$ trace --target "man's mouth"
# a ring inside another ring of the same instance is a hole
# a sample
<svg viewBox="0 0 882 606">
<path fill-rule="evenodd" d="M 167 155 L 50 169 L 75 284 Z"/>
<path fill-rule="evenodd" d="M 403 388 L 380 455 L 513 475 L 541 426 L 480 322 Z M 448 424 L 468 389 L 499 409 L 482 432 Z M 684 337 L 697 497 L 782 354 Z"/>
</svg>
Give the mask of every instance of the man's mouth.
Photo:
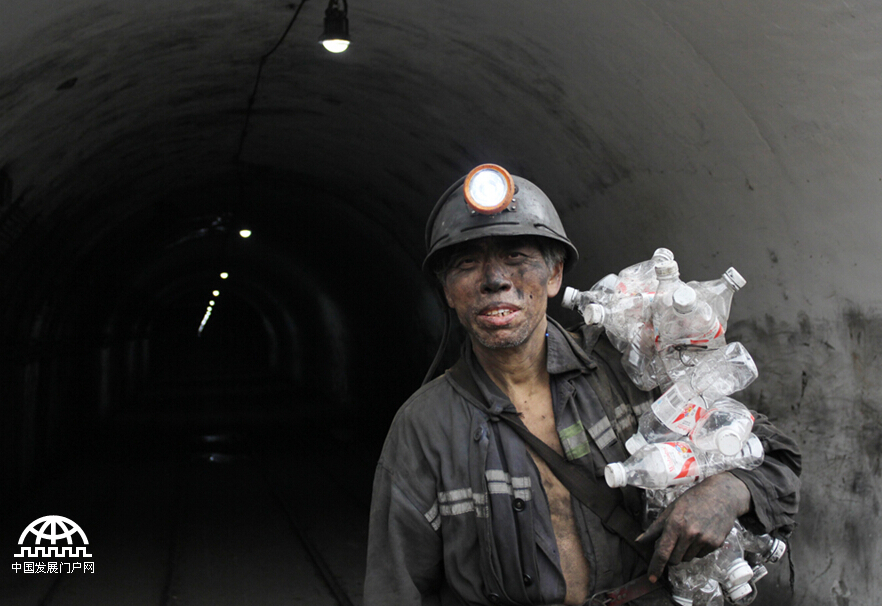
<svg viewBox="0 0 882 606">
<path fill-rule="evenodd" d="M 504 316 L 510 314 L 514 310 L 506 309 L 495 309 L 484 313 L 483 315 L 494 316 Z"/>
<path fill-rule="evenodd" d="M 520 309 L 515 306 L 509 305 L 493 305 L 483 308 L 478 315 L 486 322 L 493 325 L 500 326 L 504 325 L 514 317 Z"/>
</svg>

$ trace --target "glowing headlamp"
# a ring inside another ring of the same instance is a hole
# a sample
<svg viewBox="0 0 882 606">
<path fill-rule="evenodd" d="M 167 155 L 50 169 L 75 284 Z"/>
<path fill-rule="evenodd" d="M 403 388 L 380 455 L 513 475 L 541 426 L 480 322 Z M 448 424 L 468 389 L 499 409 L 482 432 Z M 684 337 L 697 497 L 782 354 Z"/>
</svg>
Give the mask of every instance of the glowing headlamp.
<svg viewBox="0 0 882 606">
<path fill-rule="evenodd" d="M 464 185 L 465 200 L 470 208 L 479 214 L 492 215 L 504 211 L 511 203 L 514 195 L 515 187 L 512 177 L 504 168 L 493 164 L 484 164 L 476 167 L 467 175 Z"/>
</svg>

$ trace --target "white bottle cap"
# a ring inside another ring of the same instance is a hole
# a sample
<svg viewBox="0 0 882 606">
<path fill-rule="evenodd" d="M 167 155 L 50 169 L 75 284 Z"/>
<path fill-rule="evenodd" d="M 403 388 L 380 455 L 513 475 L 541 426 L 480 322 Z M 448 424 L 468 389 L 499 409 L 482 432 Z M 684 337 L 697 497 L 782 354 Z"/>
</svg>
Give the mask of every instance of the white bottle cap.
<svg viewBox="0 0 882 606">
<path fill-rule="evenodd" d="M 743 584 L 747 584 L 753 577 L 753 569 L 744 559 L 740 558 L 733 562 L 732 566 L 730 566 L 726 573 L 725 585 L 730 588 L 735 588 Z M 731 594 L 732 589 L 726 591 Z"/>
<path fill-rule="evenodd" d="M 674 260 L 674 255 L 672 251 L 664 247 L 660 247 L 654 251 L 652 259 L 660 258 L 665 260 L 670 261 Z"/>
<path fill-rule="evenodd" d="M 749 583 L 744 583 L 734 587 L 727 591 L 727 596 L 730 601 L 735 601 L 740 600 L 749 595 L 753 590 Z"/>
<path fill-rule="evenodd" d="M 679 275 L 679 267 L 676 261 L 671 260 L 669 261 L 662 261 L 656 264 L 655 267 L 656 276 L 660 279 L 673 277 Z"/>
<path fill-rule="evenodd" d="M 591 303 L 584 308 L 583 313 L 583 318 L 586 324 L 593 325 L 602 324 L 606 314 L 603 306 L 596 303 Z"/>
<path fill-rule="evenodd" d="M 697 302 L 697 296 L 695 290 L 685 284 L 676 289 L 672 296 L 672 300 L 675 311 L 681 314 L 685 314 L 695 309 Z"/>
<path fill-rule="evenodd" d="M 572 287 L 566 287 L 564 293 L 562 301 L 562 306 L 569 309 L 575 309 L 579 298 L 580 292 L 576 289 Z"/>
<path fill-rule="evenodd" d="M 622 487 L 626 485 L 627 483 L 626 471 L 622 463 L 611 463 L 606 466 L 604 472 L 605 478 L 608 485 L 613 488 Z"/>
<path fill-rule="evenodd" d="M 625 443 L 625 447 L 629 454 L 633 455 L 647 445 L 647 442 L 643 435 L 639 433 L 636 433 L 628 439 Z"/>
<path fill-rule="evenodd" d="M 744 287 L 746 281 L 738 271 L 733 267 L 731 267 L 723 274 L 722 279 L 728 283 L 734 291 L 737 291 Z"/>
<path fill-rule="evenodd" d="M 768 557 L 769 561 L 773 563 L 778 562 L 785 553 L 787 547 L 785 542 L 776 538 L 773 540 L 773 544 Z"/>
<path fill-rule="evenodd" d="M 714 438 L 715 446 L 720 453 L 727 456 L 733 456 L 739 453 L 744 445 L 738 434 L 734 429 L 728 428 L 722 428 L 716 431 Z"/>
</svg>

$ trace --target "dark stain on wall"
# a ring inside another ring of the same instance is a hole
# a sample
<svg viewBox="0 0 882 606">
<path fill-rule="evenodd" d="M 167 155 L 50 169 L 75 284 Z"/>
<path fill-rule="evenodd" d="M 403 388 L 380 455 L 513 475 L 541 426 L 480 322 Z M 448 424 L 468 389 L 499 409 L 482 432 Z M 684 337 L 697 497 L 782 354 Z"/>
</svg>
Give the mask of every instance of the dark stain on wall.
<svg viewBox="0 0 882 606">
<path fill-rule="evenodd" d="M 848 605 L 861 595 L 872 595 L 882 534 L 882 482 L 882 370 L 878 352 L 882 351 L 882 314 L 847 303 L 836 319 L 818 319 L 801 312 L 793 325 L 768 316 L 734 323 L 728 330 L 728 341 L 742 341 L 756 361 L 760 376 L 754 384 L 735 396 L 753 409 L 768 415 L 777 426 L 794 437 L 802 449 L 803 465 L 800 514 L 791 545 L 796 571 L 795 595 L 788 594 L 786 566 L 778 565 L 768 580 L 760 582 L 757 604 L 828 604 L 832 598 L 838 606 Z"/>
</svg>

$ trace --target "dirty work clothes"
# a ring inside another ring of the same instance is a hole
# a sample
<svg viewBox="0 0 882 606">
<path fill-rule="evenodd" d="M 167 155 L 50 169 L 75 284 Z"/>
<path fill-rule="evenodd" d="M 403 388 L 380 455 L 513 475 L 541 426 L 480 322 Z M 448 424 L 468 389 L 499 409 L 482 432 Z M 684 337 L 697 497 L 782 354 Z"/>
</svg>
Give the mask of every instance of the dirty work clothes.
<svg viewBox="0 0 882 606">
<path fill-rule="evenodd" d="M 375 475 L 371 513 L 364 606 L 436 604 L 558 604 L 564 601 L 565 587 L 547 501 L 539 473 L 522 440 L 507 426 L 469 402 L 462 388 L 447 373 L 422 387 L 401 407 L 392 424 Z M 556 424 L 566 456 L 602 481 L 605 464 L 627 458 L 622 442 L 636 430 L 636 418 L 650 405 L 653 395 L 636 390 L 617 362 L 620 355 L 598 331 L 583 327 L 579 338 L 588 358 L 560 326 L 548 318 L 547 355 Z M 750 473 L 750 487 L 759 524 L 792 525 L 798 487 L 799 455 L 795 445 L 758 416 L 756 430 L 766 433 L 767 463 Z M 590 570 L 592 592 L 615 587 L 645 572 L 645 565 L 624 541 L 604 528 L 594 514 L 574 498 L 573 510 Z M 462 354 L 492 410 L 515 409 L 477 363 L 467 342 Z M 596 392 L 586 376 L 597 371 L 612 380 L 595 382 Z M 639 509 L 636 491 L 626 494 L 626 502 Z"/>
</svg>

